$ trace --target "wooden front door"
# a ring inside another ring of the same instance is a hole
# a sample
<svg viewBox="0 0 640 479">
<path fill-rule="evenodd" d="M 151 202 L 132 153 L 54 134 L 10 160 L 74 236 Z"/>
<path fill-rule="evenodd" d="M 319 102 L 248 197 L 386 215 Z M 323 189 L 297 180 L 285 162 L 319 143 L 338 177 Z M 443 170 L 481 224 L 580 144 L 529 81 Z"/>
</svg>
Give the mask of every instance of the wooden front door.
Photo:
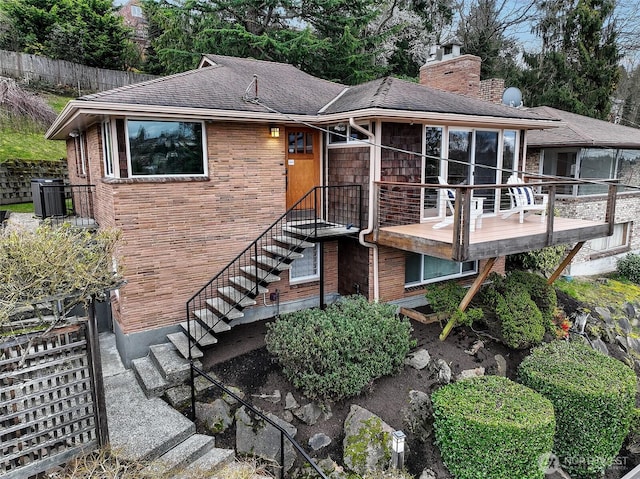
<svg viewBox="0 0 640 479">
<path fill-rule="evenodd" d="M 320 185 L 320 146 L 319 133 L 314 130 L 306 128 L 286 128 L 286 158 L 287 186 L 286 199 L 287 209 L 290 208 L 312 188 Z"/>
</svg>

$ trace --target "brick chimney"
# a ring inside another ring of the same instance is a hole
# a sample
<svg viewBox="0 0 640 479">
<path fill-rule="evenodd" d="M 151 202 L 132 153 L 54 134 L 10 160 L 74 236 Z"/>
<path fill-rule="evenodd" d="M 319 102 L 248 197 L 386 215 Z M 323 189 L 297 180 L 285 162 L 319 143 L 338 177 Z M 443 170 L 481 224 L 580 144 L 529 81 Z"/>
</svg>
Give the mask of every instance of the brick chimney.
<svg viewBox="0 0 640 479">
<path fill-rule="evenodd" d="M 480 81 L 480 98 L 483 100 L 498 104 L 502 104 L 502 96 L 505 89 L 505 80 L 500 78 L 493 78 L 489 79 Z"/>
<path fill-rule="evenodd" d="M 455 44 L 431 47 L 430 56 L 425 65 L 420 68 L 420 84 L 439 89 L 475 98 L 481 98 L 480 89 L 481 58 L 473 55 L 461 54 L 459 45 Z"/>
</svg>

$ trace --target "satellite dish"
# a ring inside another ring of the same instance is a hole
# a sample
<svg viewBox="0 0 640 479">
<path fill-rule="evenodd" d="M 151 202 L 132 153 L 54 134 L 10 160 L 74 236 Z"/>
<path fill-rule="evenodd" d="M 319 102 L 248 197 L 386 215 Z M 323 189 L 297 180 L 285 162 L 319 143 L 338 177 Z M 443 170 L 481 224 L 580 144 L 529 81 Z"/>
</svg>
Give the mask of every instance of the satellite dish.
<svg viewBox="0 0 640 479">
<path fill-rule="evenodd" d="M 521 91 L 515 87 L 509 87 L 503 92 L 502 99 L 502 104 L 509 106 L 515 107 L 519 107 L 523 106 L 522 95 Z"/>
</svg>

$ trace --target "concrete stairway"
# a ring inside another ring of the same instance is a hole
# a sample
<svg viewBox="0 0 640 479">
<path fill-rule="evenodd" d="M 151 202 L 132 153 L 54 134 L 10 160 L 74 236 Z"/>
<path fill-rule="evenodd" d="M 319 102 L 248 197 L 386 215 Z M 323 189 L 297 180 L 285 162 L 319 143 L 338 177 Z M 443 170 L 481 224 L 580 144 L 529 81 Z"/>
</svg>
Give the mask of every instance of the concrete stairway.
<svg viewBox="0 0 640 479">
<path fill-rule="evenodd" d="M 122 459 L 133 461 L 149 461 L 154 471 L 168 471 L 175 477 L 180 477 L 181 473 L 193 469 L 214 471 L 233 461 L 235 456 L 233 450 L 216 448 L 213 437 L 195 434 L 195 424 L 159 398 L 155 397 L 148 398 L 140 387 L 133 371 L 125 369 L 119 357 L 115 344 L 115 335 L 108 333 L 101 333 L 100 338 L 108 426 L 111 448 L 119 453 Z M 155 359 L 178 354 L 171 346 L 161 345 L 154 354 Z M 168 376 L 174 378 L 183 373 L 182 369 L 175 367 L 164 371 Z"/>
</svg>

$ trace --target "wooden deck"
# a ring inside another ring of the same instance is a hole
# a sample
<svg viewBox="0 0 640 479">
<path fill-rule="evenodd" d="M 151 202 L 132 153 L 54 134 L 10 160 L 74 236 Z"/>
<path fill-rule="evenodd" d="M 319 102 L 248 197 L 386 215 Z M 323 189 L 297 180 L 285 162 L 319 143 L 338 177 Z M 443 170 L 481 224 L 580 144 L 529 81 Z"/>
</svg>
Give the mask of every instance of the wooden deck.
<svg viewBox="0 0 640 479">
<path fill-rule="evenodd" d="M 542 223 L 539 215 L 531 215 L 525 218 L 524 223 L 520 224 L 516 214 L 505 219 L 500 216 L 482 217 L 482 226 L 469 233 L 465 242 L 465 235 L 460 233 L 456 242 L 456 229 L 453 224 L 439 229 L 432 228 L 436 221 L 379 228 L 369 239 L 378 244 L 446 259 L 461 261 L 482 259 L 535 250 L 548 246 L 560 244 L 570 244 L 591 239 L 608 236 L 610 225 L 603 221 L 593 221 L 558 217 L 548 218 Z"/>
</svg>

